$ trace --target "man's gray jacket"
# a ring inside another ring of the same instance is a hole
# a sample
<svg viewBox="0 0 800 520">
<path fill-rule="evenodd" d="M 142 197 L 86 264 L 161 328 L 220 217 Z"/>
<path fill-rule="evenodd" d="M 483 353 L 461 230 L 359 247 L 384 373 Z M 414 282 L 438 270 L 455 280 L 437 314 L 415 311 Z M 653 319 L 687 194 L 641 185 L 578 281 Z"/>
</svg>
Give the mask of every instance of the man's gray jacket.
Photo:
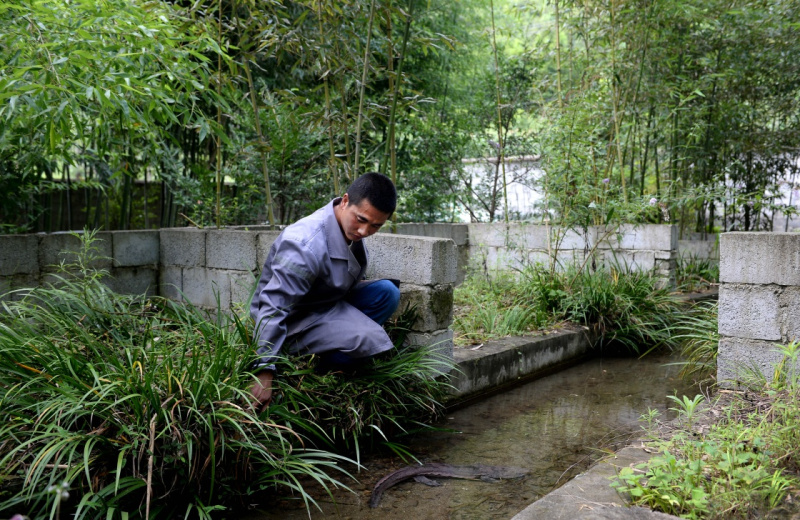
<svg viewBox="0 0 800 520">
<path fill-rule="evenodd" d="M 334 207 L 342 200 L 338 197 L 312 214 L 287 227 L 274 242 L 263 267 L 261 277 L 250 305 L 250 312 L 256 323 L 255 333 L 260 359 L 257 365 L 274 370 L 274 360 L 282 352 L 318 353 L 337 349 L 354 358 L 371 356 L 392 348 L 392 343 L 384 329 L 346 301 L 347 294 L 364 276 L 367 266 L 367 252 L 363 241 L 353 242 L 349 248 L 334 213 Z"/>
</svg>

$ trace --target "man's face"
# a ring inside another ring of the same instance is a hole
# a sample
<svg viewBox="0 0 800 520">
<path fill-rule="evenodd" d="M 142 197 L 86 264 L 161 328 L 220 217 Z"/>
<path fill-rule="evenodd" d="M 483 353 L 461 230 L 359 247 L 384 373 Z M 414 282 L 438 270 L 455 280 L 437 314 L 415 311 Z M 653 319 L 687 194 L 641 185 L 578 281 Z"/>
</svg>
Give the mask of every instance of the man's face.
<svg viewBox="0 0 800 520">
<path fill-rule="evenodd" d="M 358 205 L 351 204 L 346 193 L 342 199 L 335 214 L 340 227 L 346 239 L 350 241 L 358 241 L 377 232 L 388 219 L 390 215 L 377 210 L 367 199 L 363 199 Z"/>
</svg>

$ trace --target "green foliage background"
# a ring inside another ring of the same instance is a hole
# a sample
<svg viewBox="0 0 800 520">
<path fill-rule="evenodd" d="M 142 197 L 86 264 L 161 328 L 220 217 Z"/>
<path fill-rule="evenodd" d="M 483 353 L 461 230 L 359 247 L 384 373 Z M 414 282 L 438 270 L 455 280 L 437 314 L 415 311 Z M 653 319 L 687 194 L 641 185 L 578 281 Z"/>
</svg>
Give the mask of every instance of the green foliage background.
<svg viewBox="0 0 800 520">
<path fill-rule="evenodd" d="M 547 195 L 529 217 L 556 220 L 573 229 L 600 223 L 677 221 L 684 230 L 771 229 L 774 211 L 795 212 L 776 195 L 793 191 L 797 177 L 800 8 L 792 1 L 561 0 L 487 3 L 476 0 L 202 0 L 198 2 L 151 0 L 1 0 L 0 13 L 0 219 L 5 232 L 75 229 L 87 225 L 112 229 L 182 225 L 289 223 L 342 191 L 355 174 L 377 169 L 391 175 L 402 189 L 397 221 L 492 220 L 504 217 L 504 183 L 512 181 L 499 166 L 477 178 L 463 168 L 462 158 L 538 155 L 545 175 L 516 179 Z"/>
</svg>

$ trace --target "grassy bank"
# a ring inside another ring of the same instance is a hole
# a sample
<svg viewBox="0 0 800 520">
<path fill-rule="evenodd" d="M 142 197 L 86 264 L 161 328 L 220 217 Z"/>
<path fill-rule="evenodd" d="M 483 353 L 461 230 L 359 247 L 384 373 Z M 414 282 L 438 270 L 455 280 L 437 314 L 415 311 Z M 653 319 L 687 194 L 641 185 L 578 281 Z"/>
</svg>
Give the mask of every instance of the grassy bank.
<svg viewBox="0 0 800 520">
<path fill-rule="evenodd" d="M 327 488 L 345 485 L 366 446 L 386 445 L 401 452 L 397 439 L 407 427 L 419 428 L 436 415 L 445 384 L 433 378 L 446 366 L 421 349 L 399 349 L 355 375 L 314 373 L 315 359 L 281 359 L 275 404 L 259 416 L 249 407 L 250 368 L 255 357 L 250 320 L 218 313 L 214 319 L 194 307 L 164 299 L 117 295 L 102 285 L 103 272 L 91 268 L 94 253 L 90 237 L 73 264 L 61 266 L 60 276 L 50 285 L 5 296 L 0 321 L 0 518 L 18 513 L 34 518 L 124 519 L 129 518 L 208 518 L 255 503 L 264 494 L 292 495 L 314 506 L 303 485 L 311 481 Z"/>
<path fill-rule="evenodd" d="M 686 518 L 702 519 L 795 518 L 800 511 L 800 381 L 797 366 L 800 344 L 793 343 L 782 347 L 783 359 L 769 381 L 752 371 L 747 385 L 736 390 L 722 390 L 702 408 L 703 396 L 697 396 L 694 400 L 673 398 L 679 416 L 677 424 L 662 425 L 652 411 L 647 417 L 650 449 L 658 453 L 649 462 L 621 470 L 614 487 L 630 497 L 632 503 Z"/>
<path fill-rule="evenodd" d="M 589 327 L 596 333 L 600 347 L 625 350 L 638 353 L 657 347 L 675 348 L 679 344 L 673 337 L 673 329 L 684 320 L 687 311 L 681 300 L 669 290 L 661 287 L 662 283 L 653 273 L 630 271 L 616 266 L 606 270 L 579 269 L 573 266 L 553 272 L 540 266 L 530 266 L 512 276 L 499 274 L 491 279 L 481 276 L 469 277 L 455 292 L 455 309 L 454 328 L 457 344 L 465 345 L 479 343 L 499 337 L 532 333 L 554 327 L 560 323 L 569 322 Z"/>
</svg>

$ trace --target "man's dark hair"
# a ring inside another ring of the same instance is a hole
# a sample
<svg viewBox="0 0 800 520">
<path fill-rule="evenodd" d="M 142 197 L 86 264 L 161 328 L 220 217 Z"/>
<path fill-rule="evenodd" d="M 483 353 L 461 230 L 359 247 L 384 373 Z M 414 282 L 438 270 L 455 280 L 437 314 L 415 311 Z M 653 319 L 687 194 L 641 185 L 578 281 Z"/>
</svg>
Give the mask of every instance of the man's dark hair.
<svg viewBox="0 0 800 520">
<path fill-rule="evenodd" d="M 365 199 L 380 212 L 392 215 L 396 207 L 396 189 L 390 178 L 385 175 L 375 172 L 368 172 L 357 178 L 350 186 L 347 191 L 348 199 L 350 204 L 358 205 Z"/>
</svg>

